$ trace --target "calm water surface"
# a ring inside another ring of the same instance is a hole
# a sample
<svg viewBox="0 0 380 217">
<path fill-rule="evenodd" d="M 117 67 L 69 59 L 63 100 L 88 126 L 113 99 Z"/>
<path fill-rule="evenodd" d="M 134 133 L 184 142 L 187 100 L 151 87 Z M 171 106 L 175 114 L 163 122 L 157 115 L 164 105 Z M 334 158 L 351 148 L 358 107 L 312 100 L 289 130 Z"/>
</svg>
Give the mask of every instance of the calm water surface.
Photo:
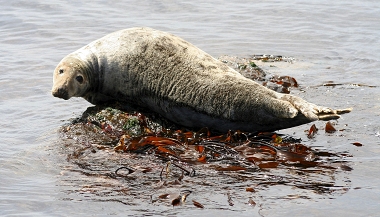
<svg viewBox="0 0 380 217">
<path fill-rule="evenodd" d="M 199 1 L 63 1 L 13 0 L 1 1 L 0 8 L 0 118 L 0 216 L 113 216 L 144 215 L 144 209 L 136 210 L 122 203 L 93 201 L 89 198 L 68 196 L 69 186 L 62 186 L 61 166 L 65 161 L 65 157 L 58 154 L 60 148 L 57 144 L 57 129 L 82 113 L 90 104 L 81 99 L 59 100 L 51 96 L 52 72 L 57 64 L 64 56 L 96 39 L 116 30 L 138 26 L 147 26 L 177 34 L 216 57 L 224 54 L 242 56 L 253 54 L 270 54 L 290 56 L 296 59 L 293 64 L 285 63 L 275 67 L 263 66 L 268 72 L 296 77 L 303 90 L 293 92 L 317 104 L 335 107 L 353 107 L 354 111 L 338 121 L 339 134 L 326 135 L 321 131 L 316 139 L 308 140 L 304 132 L 310 125 L 302 126 L 281 131 L 302 138 L 306 144 L 338 152 L 347 152 L 351 154 L 350 163 L 353 171 L 340 173 L 351 186 L 345 194 L 314 199 L 275 199 L 282 189 L 267 189 L 257 201 L 260 205 L 255 208 L 244 206 L 228 207 L 224 209 L 195 209 L 164 207 L 152 208 L 150 214 L 192 216 L 196 215 L 283 216 L 377 216 L 380 211 L 380 142 L 379 137 L 380 125 L 380 91 L 378 86 L 380 82 L 380 51 L 380 3 L 374 0 L 332 1 L 218 1 L 210 4 Z M 325 87 L 320 85 L 328 81 L 343 84 L 335 87 Z M 356 147 L 350 143 L 357 141 L 363 143 L 363 147 Z M 324 122 L 316 122 L 317 127 L 323 126 Z M 292 194 L 289 188 L 286 194 Z"/>
</svg>

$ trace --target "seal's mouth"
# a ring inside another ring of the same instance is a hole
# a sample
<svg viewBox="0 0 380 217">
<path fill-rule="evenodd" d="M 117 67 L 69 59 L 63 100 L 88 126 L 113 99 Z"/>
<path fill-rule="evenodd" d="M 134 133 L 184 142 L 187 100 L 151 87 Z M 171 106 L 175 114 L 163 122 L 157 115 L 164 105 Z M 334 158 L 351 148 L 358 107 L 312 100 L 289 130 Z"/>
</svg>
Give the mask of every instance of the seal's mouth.
<svg viewBox="0 0 380 217">
<path fill-rule="evenodd" d="M 52 95 L 55 97 L 61 98 L 65 100 L 68 100 L 70 98 L 68 92 L 67 93 L 66 89 L 62 88 L 58 88 L 52 91 Z"/>
</svg>

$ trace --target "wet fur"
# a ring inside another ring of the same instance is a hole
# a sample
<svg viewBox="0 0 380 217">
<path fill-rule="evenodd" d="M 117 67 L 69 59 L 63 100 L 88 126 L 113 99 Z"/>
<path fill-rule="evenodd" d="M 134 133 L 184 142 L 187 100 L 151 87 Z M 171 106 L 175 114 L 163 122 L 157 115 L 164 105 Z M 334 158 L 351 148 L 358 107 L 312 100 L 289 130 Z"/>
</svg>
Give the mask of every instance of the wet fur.
<svg viewBox="0 0 380 217">
<path fill-rule="evenodd" d="M 218 131 L 234 130 L 253 131 L 271 131 L 295 126 L 318 120 L 319 116 L 326 120 L 339 118 L 338 112 L 328 108 L 316 106 L 296 96 L 286 95 L 272 91 L 245 77 L 191 44 L 171 34 L 147 28 L 133 28 L 112 33 L 78 50 L 64 58 L 55 70 L 55 78 L 52 93 L 56 96 L 60 97 L 57 93 L 57 89 L 62 88 L 62 84 L 66 84 L 66 89 L 71 87 L 66 83 L 75 82 L 74 78 L 78 73 L 82 73 L 85 80 L 85 85 L 70 85 L 81 90 L 69 90 L 80 94 L 69 95 L 82 97 L 94 104 L 98 104 L 112 100 L 127 104 L 131 104 L 148 108 L 177 123 L 185 126 L 194 128 L 209 127 Z M 83 69 L 73 72 L 71 76 L 57 76 L 58 70 L 64 66 L 81 65 Z M 349 109 L 341 111 L 349 112 Z"/>
</svg>

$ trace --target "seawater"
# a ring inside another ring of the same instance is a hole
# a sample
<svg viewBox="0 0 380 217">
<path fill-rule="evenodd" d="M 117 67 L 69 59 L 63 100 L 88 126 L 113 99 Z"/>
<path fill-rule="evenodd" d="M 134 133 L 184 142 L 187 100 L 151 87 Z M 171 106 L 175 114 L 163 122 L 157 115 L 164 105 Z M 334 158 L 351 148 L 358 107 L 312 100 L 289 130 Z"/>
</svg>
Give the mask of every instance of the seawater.
<svg viewBox="0 0 380 217">
<path fill-rule="evenodd" d="M 346 174 L 352 183 L 351 189 L 345 194 L 333 199 L 276 201 L 263 202 L 260 209 L 246 210 L 232 208 L 228 210 L 206 209 L 202 211 L 182 209 L 172 213 L 184 216 L 197 214 L 224 215 L 304 216 L 305 214 L 319 216 L 327 214 L 336 216 L 351 215 L 366 216 L 379 214 L 380 193 L 379 166 L 379 118 L 380 98 L 379 83 L 380 5 L 377 1 L 365 0 L 341 1 L 304 1 L 300 0 L 280 1 L 219 1 L 209 2 L 197 1 L 62 1 L 58 0 L 44 1 L 33 0 L 29 1 L 1 1 L 0 24 L 0 130 L 0 216 L 25 216 L 126 215 L 139 214 L 130 211 L 127 205 L 108 202 L 93 202 L 89 199 L 73 199 L 67 196 L 70 186 L 60 186 L 61 175 L 60 165 L 66 159 L 57 153 L 62 147 L 57 145 L 57 129 L 82 113 L 90 104 L 81 99 L 61 100 L 51 97 L 52 72 L 59 61 L 67 54 L 107 34 L 120 29 L 138 26 L 146 26 L 170 32 L 180 36 L 214 56 L 227 55 L 244 56 L 254 54 L 269 54 L 291 56 L 296 61 L 265 68 L 270 73 L 294 76 L 303 88 L 293 93 L 313 102 L 333 107 L 353 107 L 354 111 L 338 121 L 345 130 L 321 140 L 308 140 L 303 132 L 309 125 L 280 131 L 300 137 L 311 145 L 351 154 L 350 162 L 354 170 Z M 321 86 L 327 82 L 343 84 L 335 87 Z M 154 215 L 165 215 L 165 209 L 161 208 Z M 350 144 L 357 141 L 363 143 L 362 148 Z M 275 194 L 268 188 L 268 195 Z"/>
</svg>

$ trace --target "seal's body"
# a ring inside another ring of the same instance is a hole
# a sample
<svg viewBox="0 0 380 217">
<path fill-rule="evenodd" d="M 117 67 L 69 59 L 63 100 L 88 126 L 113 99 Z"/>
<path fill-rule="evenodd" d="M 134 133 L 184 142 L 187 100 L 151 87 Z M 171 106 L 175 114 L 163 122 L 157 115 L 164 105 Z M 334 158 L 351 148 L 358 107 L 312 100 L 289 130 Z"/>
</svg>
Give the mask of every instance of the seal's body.
<svg viewBox="0 0 380 217">
<path fill-rule="evenodd" d="M 94 105 L 109 101 L 113 101 L 147 108 L 180 125 L 196 128 L 206 127 L 219 131 L 235 130 L 250 131 L 271 131 L 296 126 L 320 119 L 326 120 L 339 118 L 338 113 L 347 112 L 351 110 L 334 110 L 309 103 L 298 97 L 275 92 L 243 76 L 223 63 L 182 39 L 171 34 L 148 28 L 132 28 L 112 33 L 70 54 L 63 59 L 56 68 L 54 74 L 52 94 L 57 97 L 65 99 L 72 97 L 82 97 Z"/>
</svg>

